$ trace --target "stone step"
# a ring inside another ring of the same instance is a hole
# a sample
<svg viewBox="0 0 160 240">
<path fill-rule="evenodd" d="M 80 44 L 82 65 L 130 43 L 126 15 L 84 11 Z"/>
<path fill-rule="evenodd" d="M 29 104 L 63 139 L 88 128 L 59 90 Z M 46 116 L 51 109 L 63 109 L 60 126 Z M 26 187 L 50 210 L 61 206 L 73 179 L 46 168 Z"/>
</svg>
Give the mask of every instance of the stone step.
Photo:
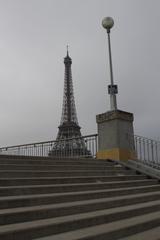
<svg viewBox="0 0 160 240">
<path fill-rule="evenodd" d="M 89 161 L 87 160 L 82 159 L 82 160 L 77 159 L 77 160 L 68 159 L 68 160 L 61 159 L 57 160 L 53 159 L 29 159 L 14 159 L 4 158 L 4 159 L 0 157 L 0 164 L 19 164 L 24 165 L 28 164 L 37 165 L 77 165 L 94 166 L 112 166 L 117 165 L 116 163 L 109 161 L 104 161 L 92 159 L 92 162 L 90 159 Z"/>
<path fill-rule="evenodd" d="M 0 196 L 9 196 L 35 194 L 57 193 L 64 192 L 71 192 L 76 191 L 74 192 L 83 191 L 93 190 L 108 189 L 114 189 L 118 188 L 129 187 L 144 186 L 155 185 L 158 181 L 155 179 L 150 180 L 145 179 L 147 180 L 126 181 L 119 181 L 104 183 L 86 183 L 68 184 L 64 184 L 36 185 L 15 186 L 0 187 Z"/>
<path fill-rule="evenodd" d="M 127 174 L 127 175 L 136 173 L 134 172 L 136 171 L 122 169 L 116 168 L 113 170 L 91 170 L 75 170 L 69 171 L 71 170 L 61 171 L 44 171 L 37 170 L 31 171 L 33 170 L 0 170 L 0 174 L 1 178 L 4 177 L 12 178 L 23 177 L 52 177 L 75 176 L 92 176 L 96 175 L 98 176 L 115 175 L 120 176 L 118 175 L 123 175 Z"/>
<path fill-rule="evenodd" d="M 82 183 L 96 183 L 107 182 L 114 181 L 112 182 L 119 181 L 123 181 L 140 180 L 144 180 L 148 178 L 144 175 L 131 175 L 125 174 L 127 175 L 117 176 L 81 176 L 75 177 L 77 176 L 63 177 L 41 177 L 35 178 L 37 177 L 21 178 L 2 178 L 0 175 L 0 186 L 14 186 L 31 185 L 29 184 L 36 185 L 57 184 Z"/>
<path fill-rule="evenodd" d="M 93 165 L 78 164 L 74 165 L 67 164 L 61 165 L 63 164 L 59 165 L 51 164 L 50 165 L 44 164 L 36 165 L 38 164 L 24 164 L 18 163 L 20 164 L 14 164 L 11 163 L 7 164 L 0 164 L 0 170 L 38 170 L 36 171 L 41 170 L 91 170 L 106 170 L 123 169 L 125 169 L 118 165 L 113 166 L 115 167 L 108 165 L 97 165 L 99 164 Z"/>
<path fill-rule="evenodd" d="M 148 193 L 157 194 L 160 189 L 160 185 L 150 185 L 152 186 L 147 186 L 123 188 L 104 190 L 81 191 L 77 192 L 61 193 L 54 193 L 42 194 L 30 195 L 10 196 L 0 197 L 0 209 L 12 208 L 17 207 L 32 206 L 57 203 L 71 202 L 84 200 L 95 199 L 106 198 L 126 195 L 133 194 Z"/>
<path fill-rule="evenodd" d="M 45 237 L 41 237 L 40 239 L 40 234 L 43 235 L 42 231 L 43 231 L 41 228 L 41 233 L 39 232 L 35 233 L 32 239 L 43 240 L 107 240 L 112 240 L 125 239 L 125 236 L 128 240 L 130 235 L 131 236 L 142 231 L 149 230 L 160 226 L 160 211 L 156 211 L 158 212 L 149 213 L 138 216 L 135 216 L 130 218 L 124 219 L 114 222 L 107 223 L 99 225 L 76 230 L 59 234 L 56 234 L 51 236 Z M 51 235 L 52 228 L 51 227 L 51 222 L 47 222 L 50 223 L 50 228 L 48 232 L 48 236 L 49 235 Z M 20 239 L 19 236 L 23 236 L 22 231 L 16 239 Z M 23 228 L 25 232 L 25 229 L 22 226 L 21 230 Z M 31 228 L 35 226 L 30 226 Z M 31 232 L 27 234 L 31 234 Z M 45 235 L 47 235 L 47 234 L 46 232 Z"/>
<path fill-rule="evenodd" d="M 137 233 L 142 230 L 150 229 L 154 227 L 158 227 L 160 223 L 160 204 L 146 203 L 147 204 L 142 204 L 109 209 L 101 211 L 96 211 L 88 213 L 84 213 L 80 214 L 47 219 L 7 225 L 0 227 L 0 238 L 5 240 L 10 239 L 34 239 L 42 236 L 54 234 L 51 238 L 57 240 L 62 238 L 66 240 L 77 239 L 95 240 L 100 239 L 113 239 L 111 240 L 117 239 L 131 235 Z M 69 234 L 71 238 L 68 237 Z"/>
<path fill-rule="evenodd" d="M 31 156 L 25 156 L 7 155 L 0 155 L 0 164 L 3 163 L 13 163 L 20 164 L 18 163 L 24 164 L 28 163 L 29 164 L 66 164 L 70 163 L 77 164 L 98 164 L 98 165 L 100 164 L 105 165 L 103 164 L 109 165 L 113 165 L 118 164 L 113 161 L 106 160 L 102 160 L 91 158 L 55 158 L 49 157 Z"/>
<path fill-rule="evenodd" d="M 133 236 L 129 236 L 126 238 L 121 239 L 123 238 L 119 239 L 121 240 L 159 240 L 160 238 L 160 227 L 158 227 L 148 230 L 145 231 L 140 233 L 134 234 Z"/>
<path fill-rule="evenodd" d="M 131 208 L 138 206 L 143 207 L 147 207 L 149 211 L 157 211 L 160 207 L 160 196 L 153 193 L 137 194 L 127 196 L 115 197 L 100 199 L 80 201 L 74 202 L 70 202 L 53 204 L 34 206 L 28 207 L 24 207 L 5 209 L 0 209 L 0 225 L 10 224 L 14 223 L 30 221 L 41 219 L 49 218 L 58 217 L 89 212 L 109 209 L 118 207 L 131 206 Z M 144 213 L 147 209 L 141 211 Z M 130 215 L 131 217 L 131 212 Z"/>
<path fill-rule="evenodd" d="M 136 235 L 141 234 L 147 230 L 151 231 L 152 228 L 156 228 L 160 226 L 160 194 L 160 185 L 156 179 L 152 179 L 142 174 L 138 175 L 136 171 L 128 169 L 113 161 L 103 160 L 97 160 L 89 158 L 83 159 L 74 158 L 62 159 L 47 157 L 6 156 L 0 156 L 0 239 L 7 240 L 19 240 L 40 239 L 73 240 L 78 240 L 122 239 Z"/>
</svg>

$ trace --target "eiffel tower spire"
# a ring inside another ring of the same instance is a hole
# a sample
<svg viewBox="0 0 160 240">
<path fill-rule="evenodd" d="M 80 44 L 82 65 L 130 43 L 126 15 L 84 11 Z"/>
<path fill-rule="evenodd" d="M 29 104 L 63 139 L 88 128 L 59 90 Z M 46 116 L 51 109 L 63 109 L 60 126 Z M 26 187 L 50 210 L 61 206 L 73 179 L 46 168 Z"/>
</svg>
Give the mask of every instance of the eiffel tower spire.
<svg viewBox="0 0 160 240">
<path fill-rule="evenodd" d="M 73 124 L 78 126 L 78 121 L 76 111 L 74 96 L 73 87 L 72 77 L 72 73 L 71 68 L 72 60 L 69 55 L 68 49 L 68 45 L 67 48 L 67 54 L 65 58 L 64 59 L 65 70 L 64 79 L 64 89 L 63 104 L 61 121 L 60 125 L 66 124 L 73 125 Z"/>
<path fill-rule="evenodd" d="M 86 148 L 84 140 L 80 137 L 82 137 L 80 129 L 81 129 L 78 123 L 78 122 L 75 103 L 74 96 L 71 67 L 72 63 L 72 60 L 69 55 L 68 46 L 67 47 L 67 54 L 65 58 L 64 59 L 65 70 L 64 75 L 64 90 L 63 101 L 62 114 L 58 132 L 55 144 L 49 155 L 58 155 L 63 156 L 63 155 L 67 156 L 68 154 L 69 156 L 72 151 L 72 155 L 86 155 L 86 154 L 90 155 L 90 153 Z M 72 138 L 77 138 L 73 140 L 75 141 L 67 141 L 67 139 L 71 139 Z"/>
</svg>

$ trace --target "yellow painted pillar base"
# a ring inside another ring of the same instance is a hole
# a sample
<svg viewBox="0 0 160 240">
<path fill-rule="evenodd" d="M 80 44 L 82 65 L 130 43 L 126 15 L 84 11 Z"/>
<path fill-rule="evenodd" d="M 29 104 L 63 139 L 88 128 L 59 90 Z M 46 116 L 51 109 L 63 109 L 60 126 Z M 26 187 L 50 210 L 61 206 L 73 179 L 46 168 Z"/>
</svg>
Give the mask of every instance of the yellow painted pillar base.
<svg viewBox="0 0 160 240">
<path fill-rule="evenodd" d="M 126 160 L 133 159 L 131 160 L 135 159 L 134 160 L 136 159 L 136 155 L 135 152 L 124 149 L 117 148 L 113 148 L 113 149 L 106 150 L 102 150 L 97 152 L 96 157 L 98 159 L 105 159 L 120 160 Z"/>
</svg>

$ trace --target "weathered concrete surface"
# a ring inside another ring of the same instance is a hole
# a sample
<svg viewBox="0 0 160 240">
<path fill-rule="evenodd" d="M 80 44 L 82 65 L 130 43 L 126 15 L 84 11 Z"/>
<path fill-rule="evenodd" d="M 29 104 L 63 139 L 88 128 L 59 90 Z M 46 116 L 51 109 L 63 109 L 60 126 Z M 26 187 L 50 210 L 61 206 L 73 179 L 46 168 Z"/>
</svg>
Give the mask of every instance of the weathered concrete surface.
<svg viewBox="0 0 160 240">
<path fill-rule="evenodd" d="M 118 110 L 114 111 L 110 111 L 102 114 L 97 115 L 96 117 L 98 128 L 98 138 L 99 150 L 98 155 L 97 153 L 98 158 L 109 158 L 117 160 L 123 160 L 135 157 L 135 152 L 134 141 L 133 134 L 134 136 L 133 123 L 133 114 L 131 113 Z"/>
</svg>

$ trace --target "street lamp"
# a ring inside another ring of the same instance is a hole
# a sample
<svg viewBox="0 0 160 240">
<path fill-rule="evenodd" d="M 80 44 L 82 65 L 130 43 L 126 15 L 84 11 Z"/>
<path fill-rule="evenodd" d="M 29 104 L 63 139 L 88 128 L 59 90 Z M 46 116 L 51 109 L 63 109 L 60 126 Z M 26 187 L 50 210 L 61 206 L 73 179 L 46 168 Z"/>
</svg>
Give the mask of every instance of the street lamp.
<svg viewBox="0 0 160 240">
<path fill-rule="evenodd" d="M 112 60 L 111 49 L 110 34 L 110 30 L 114 25 L 114 20 L 110 17 L 105 17 L 102 21 L 102 26 L 106 29 L 108 37 L 108 41 L 109 57 L 110 73 L 110 77 L 111 83 L 112 84 L 108 85 L 108 92 L 110 95 L 110 109 L 113 110 L 117 110 L 117 104 L 116 95 L 118 92 L 118 86 L 116 85 L 114 85 L 113 75 Z"/>
</svg>

